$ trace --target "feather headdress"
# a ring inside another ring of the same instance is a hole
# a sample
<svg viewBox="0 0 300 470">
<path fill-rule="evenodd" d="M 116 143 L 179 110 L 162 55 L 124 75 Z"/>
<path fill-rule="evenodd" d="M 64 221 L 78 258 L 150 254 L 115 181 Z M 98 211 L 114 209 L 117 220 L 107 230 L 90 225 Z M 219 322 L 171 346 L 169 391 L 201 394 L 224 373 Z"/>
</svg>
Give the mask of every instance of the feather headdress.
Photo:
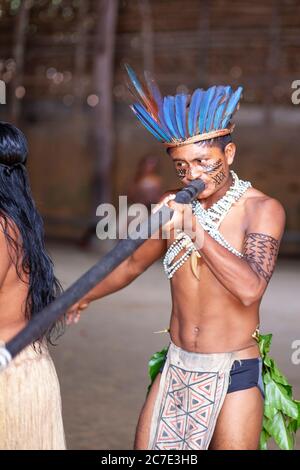
<svg viewBox="0 0 300 470">
<path fill-rule="evenodd" d="M 149 73 L 145 71 L 145 84 L 140 82 L 132 68 L 127 63 L 125 66 L 131 82 L 130 89 L 137 102 L 130 106 L 134 113 L 144 126 L 150 132 L 161 142 L 169 147 L 188 144 L 221 136 L 231 133 L 234 127 L 231 123 L 232 117 L 239 106 L 239 101 L 243 90 L 240 86 L 234 92 L 230 86 L 213 86 L 205 90 L 197 88 L 192 95 L 181 93 L 174 96 L 162 96 L 156 83 Z"/>
</svg>

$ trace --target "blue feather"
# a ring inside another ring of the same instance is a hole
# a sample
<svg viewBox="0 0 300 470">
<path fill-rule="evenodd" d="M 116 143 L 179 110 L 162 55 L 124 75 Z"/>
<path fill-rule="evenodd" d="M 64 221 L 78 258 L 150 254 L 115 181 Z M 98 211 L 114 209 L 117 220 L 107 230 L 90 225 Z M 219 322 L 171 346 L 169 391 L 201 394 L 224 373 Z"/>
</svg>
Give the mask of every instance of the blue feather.
<svg viewBox="0 0 300 470">
<path fill-rule="evenodd" d="M 191 100 L 189 109 L 188 120 L 188 128 L 189 136 L 194 136 L 197 132 L 197 120 L 201 99 L 204 93 L 202 89 L 196 89 L 193 94 Z"/>
<path fill-rule="evenodd" d="M 227 103 L 226 99 L 224 99 L 224 96 L 223 96 L 220 101 L 217 109 L 214 116 L 212 125 L 211 130 L 217 130 L 222 129 L 221 124 L 221 119 L 225 108 Z M 222 99 L 223 97 L 224 101 L 222 103 Z"/>
<path fill-rule="evenodd" d="M 238 88 L 231 96 L 228 102 L 222 121 L 222 128 L 226 128 L 226 127 L 230 121 L 233 115 L 236 110 L 239 100 L 240 100 L 243 89 L 242 87 L 238 87 Z"/>
<path fill-rule="evenodd" d="M 168 137 L 168 139 L 170 142 L 173 138 L 166 123 L 165 116 L 164 118 L 164 114 L 163 103 L 162 106 L 158 113 L 158 118 L 160 123 L 163 130 Z"/>
<path fill-rule="evenodd" d="M 216 87 L 215 85 L 204 92 L 204 95 L 201 104 L 199 116 L 198 121 L 199 133 L 202 133 L 201 134 L 205 132 L 207 115 L 209 108 L 210 103 L 215 93 Z"/>
<path fill-rule="evenodd" d="M 213 129 L 214 117 L 222 98 L 224 94 L 224 87 L 222 86 L 218 86 L 215 91 L 214 97 L 212 99 L 210 103 L 209 110 L 206 121 L 205 126 L 205 131 L 208 132 L 212 130 Z"/>
<path fill-rule="evenodd" d="M 143 106 L 138 103 L 137 103 L 133 105 L 132 104 L 131 108 L 144 125 L 155 137 L 162 141 L 169 141 L 168 137 L 161 128 L 151 116 L 145 109 Z"/>
<path fill-rule="evenodd" d="M 230 86 L 226 86 L 225 88 L 224 86 L 224 95 L 223 95 L 215 114 L 213 122 L 213 129 L 215 130 L 222 129 L 221 124 L 224 115 L 224 111 L 226 107 L 232 91 Z"/>
<path fill-rule="evenodd" d="M 150 72 L 146 71 L 144 73 L 150 97 L 151 96 L 152 96 L 157 105 L 158 109 L 160 109 L 161 108 L 163 103 L 163 99 L 160 91 L 159 88 Z"/>
<path fill-rule="evenodd" d="M 205 94 L 204 90 L 201 89 L 201 94 L 198 98 L 196 104 L 195 114 L 194 121 L 193 135 L 195 135 L 199 133 L 198 122 L 199 115 L 201 107 Z"/>
<path fill-rule="evenodd" d="M 160 91 L 158 86 L 155 81 L 150 72 L 146 71 L 144 73 L 148 89 L 149 95 L 153 97 L 153 99 L 157 105 L 158 110 L 157 115 L 157 117 L 160 122 L 161 126 L 164 131 L 168 136 L 169 140 L 172 140 L 172 137 L 169 131 L 164 119 L 163 106 L 163 98 Z"/>
<path fill-rule="evenodd" d="M 175 114 L 175 100 L 174 96 L 168 96 L 164 98 L 163 108 L 164 112 L 164 118 L 167 126 L 172 136 L 172 138 L 179 139 L 180 137 L 179 131 L 178 131 L 176 123 Z"/>
<path fill-rule="evenodd" d="M 126 69 L 130 79 L 135 89 L 140 97 L 144 103 L 147 103 L 148 100 L 143 88 L 142 84 L 141 84 L 132 68 L 128 65 L 130 64 L 125 64 L 125 67 Z"/>
<path fill-rule="evenodd" d="M 187 95 L 183 94 L 179 94 L 175 96 L 175 113 L 177 125 L 181 138 L 184 139 L 186 138 L 186 111 Z"/>
<path fill-rule="evenodd" d="M 162 138 L 156 133 L 152 127 L 148 125 L 142 117 L 141 115 L 140 115 L 136 112 L 134 112 L 134 113 L 138 119 L 142 124 L 157 140 L 161 142 L 164 142 Z"/>
</svg>

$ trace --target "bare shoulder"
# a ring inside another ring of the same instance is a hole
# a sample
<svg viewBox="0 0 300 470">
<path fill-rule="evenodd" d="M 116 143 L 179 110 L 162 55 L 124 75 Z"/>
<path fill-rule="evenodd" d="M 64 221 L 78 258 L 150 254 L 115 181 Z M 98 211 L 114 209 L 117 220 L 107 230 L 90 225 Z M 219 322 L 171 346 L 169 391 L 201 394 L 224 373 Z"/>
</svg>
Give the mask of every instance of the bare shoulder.
<svg viewBox="0 0 300 470">
<path fill-rule="evenodd" d="M 254 188 L 250 188 L 247 192 L 247 197 L 245 203 L 246 210 L 249 215 L 255 214 L 257 216 L 262 213 L 265 216 L 269 215 L 277 219 L 281 220 L 285 220 L 285 210 L 282 204 L 276 199 L 267 195 L 261 191 Z"/>
<path fill-rule="evenodd" d="M 245 208 L 249 226 L 252 227 L 258 226 L 267 231 L 275 232 L 279 236 L 281 236 L 284 229 L 286 217 L 283 205 L 276 199 L 267 195 L 264 193 L 254 188 L 250 188 L 247 192 L 247 196 L 245 199 Z"/>
</svg>

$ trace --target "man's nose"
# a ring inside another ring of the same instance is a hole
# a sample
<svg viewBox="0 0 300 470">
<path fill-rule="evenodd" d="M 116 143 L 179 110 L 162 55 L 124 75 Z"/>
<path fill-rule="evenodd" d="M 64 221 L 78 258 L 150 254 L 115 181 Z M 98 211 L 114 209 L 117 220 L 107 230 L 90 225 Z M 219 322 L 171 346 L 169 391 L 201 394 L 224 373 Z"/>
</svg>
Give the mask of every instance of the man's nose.
<svg viewBox="0 0 300 470">
<path fill-rule="evenodd" d="M 187 174 L 187 179 L 191 181 L 195 180 L 200 178 L 203 172 L 203 170 L 198 167 L 198 168 L 189 167 Z"/>
</svg>

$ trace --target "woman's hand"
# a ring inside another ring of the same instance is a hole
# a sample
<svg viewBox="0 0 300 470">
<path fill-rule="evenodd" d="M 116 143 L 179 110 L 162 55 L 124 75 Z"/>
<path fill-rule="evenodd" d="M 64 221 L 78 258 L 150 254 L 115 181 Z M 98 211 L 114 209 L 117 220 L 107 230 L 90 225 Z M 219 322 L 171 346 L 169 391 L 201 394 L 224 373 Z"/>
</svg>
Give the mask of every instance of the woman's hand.
<svg viewBox="0 0 300 470">
<path fill-rule="evenodd" d="M 81 299 L 81 300 L 70 307 L 66 314 L 66 324 L 69 325 L 72 323 L 77 323 L 80 319 L 81 311 L 82 311 L 88 307 L 89 303 L 87 300 Z"/>
</svg>

